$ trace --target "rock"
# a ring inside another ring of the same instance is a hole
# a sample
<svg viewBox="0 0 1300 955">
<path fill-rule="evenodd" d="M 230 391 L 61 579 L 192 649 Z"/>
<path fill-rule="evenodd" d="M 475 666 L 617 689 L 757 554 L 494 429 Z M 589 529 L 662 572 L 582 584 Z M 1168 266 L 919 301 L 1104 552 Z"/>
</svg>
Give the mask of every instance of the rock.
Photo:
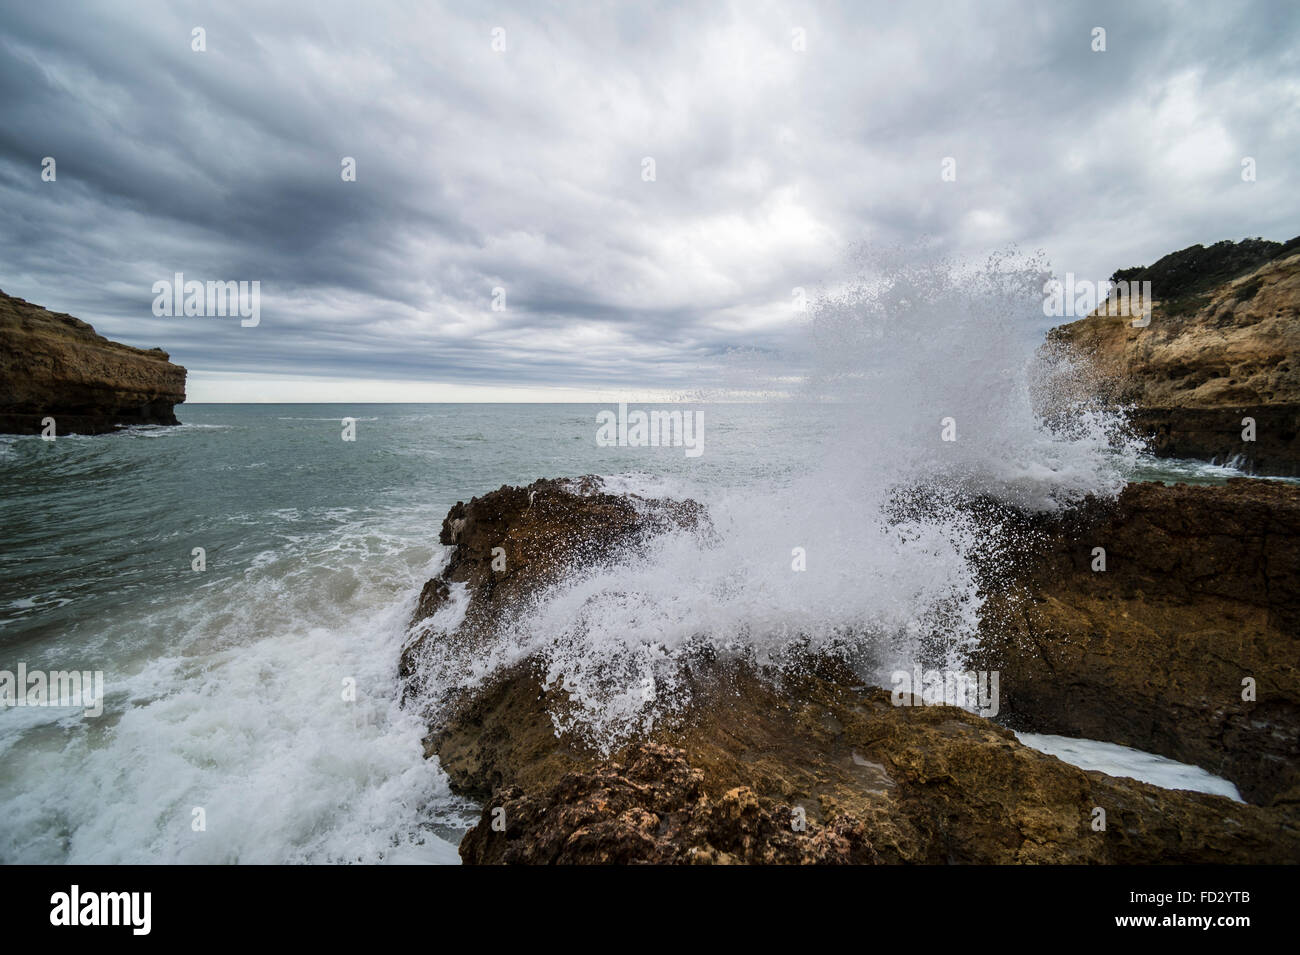
<svg viewBox="0 0 1300 955">
<path fill-rule="evenodd" d="M 1010 566 L 997 567 L 995 577 L 1015 580 L 1014 587 L 999 586 L 984 609 L 986 658 L 981 665 L 1001 671 L 1002 719 L 1019 729 L 1111 741 L 1192 763 L 1233 781 L 1247 800 L 1267 804 L 1300 803 L 1300 501 L 1300 487 L 1273 481 L 1235 479 L 1220 487 L 1132 483 L 1111 506 L 1092 504 L 1058 519 L 1028 518 L 1012 537 L 1027 543 Z M 1245 678 L 1255 680 L 1255 701 L 1242 700 Z M 1104 548 L 1105 571 L 1093 571 L 1096 547 Z"/>
<path fill-rule="evenodd" d="M 89 324 L 71 316 L 53 312 L 0 292 L 0 433 L 40 434 L 44 417 L 54 418 L 56 434 L 109 432 L 120 425 L 147 424 L 178 425 L 173 406 L 185 400 L 186 368 L 170 363 L 168 354 L 157 348 L 145 350 L 110 341 L 97 334 Z"/>
<path fill-rule="evenodd" d="M 1120 270 L 1115 280 L 1150 281 L 1155 304 L 1147 327 L 1133 328 L 1129 316 L 1099 314 L 1053 329 L 1048 338 L 1087 356 L 1114 400 L 1135 406 L 1131 419 L 1138 431 L 1153 438 L 1153 450 L 1160 455 L 1236 462 L 1255 474 L 1300 475 L 1300 239 L 1282 245 L 1253 240 L 1241 244 L 1220 243 L 1207 249 L 1197 246 L 1166 257 L 1147 269 Z M 1254 440 L 1244 440 L 1245 418 L 1254 418 Z"/>
<path fill-rule="evenodd" d="M 1012 733 L 981 717 L 947 706 L 893 706 L 888 692 L 851 686 L 848 674 L 807 674 L 781 680 L 717 660 L 697 672 L 697 692 L 688 710 L 666 725 L 608 758 L 555 735 L 536 674 L 523 665 L 506 674 L 467 718 L 456 717 L 443 727 L 435 749 L 458 791 L 481 794 L 492 788 L 481 819 L 460 845 L 466 863 L 728 862 L 801 863 L 996 863 L 1294 862 L 1300 859 L 1300 833 L 1294 813 L 1087 772 L 1019 744 Z M 1098 808 L 1104 810 L 1105 831 L 1093 830 Z"/>
<path fill-rule="evenodd" d="M 567 703 L 563 689 L 545 685 L 536 659 L 518 661 L 440 711 L 426 743 L 428 756 L 437 756 L 455 791 L 485 800 L 482 818 L 461 844 L 462 859 L 471 863 L 727 863 L 1300 862 L 1300 831 L 1294 806 L 1247 806 L 1222 797 L 1174 791 L 1082 770 L 1019 744 L 1009 729 L 949 706 L 896 705 L 887 691 L 863 687 L 842 663 L 818 658 L 779 672 L 713 653 L 690 662 L 688 704 L 661 719 L 652 731 L 608 753 L 555 728 L 551 715 Z M 486 639 L 497 616 L 585 556 L 604 560 L 612 542 L 641 540 L 655 529 L 685 521 L 708 532 L 705 517 L 690 503 L 632 501 L 555 482 L 541 482 L 527 489 L 505 488 L 452 509 L 442 534 L 457 547 L 445 573 L 427 587 L 413 627 L 413 641 L 460 639 L 464 634 L 440 635 L 427 627 L 428 612 L 452 583 L 465 582 L 471 599 L 465 626 L 473 639 Z M 490 548 L 503 545 L 520 558 L 509 583 L 491 584 Z M 409 679 L 419 682 L 419 653 L 404 657 Z"/>
<path fill-rule="evenodd" d="M 1140 433 L 1151 436 L 1151 450 L 1160 457 L 1189 458 L 1236 466 L 1249 473 L 1265 475 L 1294 476 L 1300 474 L 1297 455 L 1300 450 L 1300 404 L 1236 406 L 1224 409 L 1160 408 L 1139 408 L 1129 415 L 1130 424 Z M 1242 441 L 1248 418 L 1254 422 L 1255 442 Z"/>
<path fill-rule="evenodd" d="M 589 476 L 574 482 L 542 479 L 525 488 L 505 486 L 467 504 L 458 501 L 443 522 L 439 542 L 457 547 L 442 573 L 424 586 L 412 622 L 412 634 L 402 655 L 402 675 L 419 678 L 415 662 L 429 633 L 428 622 L 448 598 L 450 584 L 466 584 L 470 607 L 461 631 L 470 635 L 483 626 L 491 628 L 505 608 L 517 605 L 521 598 L 559 580 L 572 568 L 607 561 L 670 526 L 696 527 L 705 521 L 703 511 L 696 503 L 644 499 L 634 495 L 603 494 L 601 479 Z"/>
<path fill-rule="evenodd" d="M 470 832 L 461 847 L 464 859 L 477 863 L 711 863 L 865 864 L 878 862 L 863 825 L 846 819 L 810 832 L 796 830 L 791 824 L 792 808 L 756 794 L 743 785 L 710 797 L 702 772 L 691 767 L 684 750 L 646 742 L 630 748 L 624 760 L 599 764 L 591 771 L 569 773 L 537 798 L 514 786 L 498 792 L 487 812 L 487 821 Z"/>
</svg>

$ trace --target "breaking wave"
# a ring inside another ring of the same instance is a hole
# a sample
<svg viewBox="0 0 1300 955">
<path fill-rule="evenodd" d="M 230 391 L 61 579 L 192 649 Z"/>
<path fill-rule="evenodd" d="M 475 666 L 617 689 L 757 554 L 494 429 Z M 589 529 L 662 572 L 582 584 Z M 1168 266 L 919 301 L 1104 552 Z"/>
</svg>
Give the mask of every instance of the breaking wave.
<svg viewBox="0 0 1300 955">
<path fill-rule="evenodd" d="M 690 663 L 701 656 L 732 656 L 779 670 L 802 665 L 809 652 L 842 656 L 867 682 L 884 683 L 890 671 L 915 665 L 963 670 L 976 641 L 981 599 L 976 570 L 1001 546 L 997 509 L 970 507 L 981 499 L 1024 510 L 1051 511 L 1093 496 L 1117 496 L 1141 452 L 1120 414 L 1094 401 L 1083 371 L 1066 356 L 1041 347 L 1043 262 L 1007 252 L 976 268 L 944 261 L 907 264 L 898 256 L 863 257 L 856 278 L 822 294 L 811 307 L 800 351 L 748 366 L 750 391 L 770 395 L 798 379 L 774 441 L 800 443 L 802 466 L 749 486 L 693 489 L 710 516 L 708 531 L 668 533 L 611 564 L 583 569 L 540 595 L 499 627 L 493 645 L 469 654 L 454 641 L 435 641 L 428 666 L 441 689 L 475 683 L 501 667 L 530 656 L 543 661 L 547 685 L 567 690 L 568 704 L 552 713 L 557 729 L 580 734 L 608 749 L 688 702 Z"/>
</svg>

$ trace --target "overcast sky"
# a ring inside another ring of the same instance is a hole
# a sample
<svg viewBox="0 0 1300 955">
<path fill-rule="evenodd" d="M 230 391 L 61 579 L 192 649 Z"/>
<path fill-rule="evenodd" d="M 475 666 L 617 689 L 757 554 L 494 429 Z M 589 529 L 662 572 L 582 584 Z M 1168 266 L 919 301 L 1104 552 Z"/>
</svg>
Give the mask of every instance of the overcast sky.
<svg viewBox="0 0 1300 955">
<path fill-rule="evenodd" d="M 135 0 L 128 4 L 6 3 L 0 22 L 0 289 L 87 320 L 112 339 L 163 348 L 190 370 L 190 400 L 557 400 L 684 391 L 707 385 L 705 370 L 734 350 L 780 351 L 801 331 L 790 289 L 835 285 L 852 247 L 926 242 L 946 253 L 977 258 L 1008 246 L 1045 252 L 1054 270 L 1098 279 L 1191 244 L 1256 235 L 1278 240 L 1300 233 L 1300 3 L 791 3 L 569 4 L 230 2 L 208 6 Z M 248 329 L 232 318 L 154 317 L 153 284 L 178 272 L 188 279 L 260 281 L 261 325 Z M 342 180 L 342 157 L 356 158 L 356 182 Z M 1256 182 L 1242 181 L 1242 158 L 1255 159 Z M 41 180 L 43 158 L 56 159 L 56 180 Z M 941 178 L 945 156 L 955 159 L 955 182 Z M 1095 26 L 1105 28 L 1105 52 L 1093 52 Z M 492 310 L 493 288 L 505 288 L 505 310 Z M 192 49 L 201 26 L 207 49 Z"/>
</svg>

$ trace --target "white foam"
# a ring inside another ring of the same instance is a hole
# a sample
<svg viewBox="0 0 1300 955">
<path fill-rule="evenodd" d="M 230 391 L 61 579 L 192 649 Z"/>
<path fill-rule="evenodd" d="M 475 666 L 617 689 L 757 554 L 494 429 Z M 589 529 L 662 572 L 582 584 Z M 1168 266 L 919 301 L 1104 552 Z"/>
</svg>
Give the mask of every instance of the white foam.
<svg viewBox="0 0 1300 955">
<path fill-rule="evenodd" d="M 1043 734 L 1015 733 L 1021 743 L 1083 769 L 1102 772 L 1112 776 L 1131 778 L 1167 789 L 1192 791 L 1224 796 L 1239 802 L 1244 802 L 1236 786 L 1227 780 L 1212 774 L 1202 768 L 1113 743 Z"/>
<path fill-rule="evenodd" d="M 357 537 L 356 549 L 389 557 L 352 566 L 352 551 L 331 551 L 319 541 L 286 559 L 279 575 L 261 576 L 254 570 L 198 592 L 188 606 L 167 607 L 134 622 L 134 650 L 107 654 L 109 637 L 82 650 L 88 659 L 105 658 L 107 707 L 103 718 L 82 720 L 55 708 L 19 710 L 23 718 L 0 717 L 0 745 L 7 767 L 0 781 L 0 862 L 110 863 L 457 862 L 456 846 L 438 835 L 464 825 L 469 805 L 452 796 L 437 761 L 423 759 L 424 721 L 398 705 L 397 663 L 404 629 L 420 583 L 438 570 L 444 555 L 360 526 L 339 533 Z M 206 831 L 194 831 L 195 807 L 205 812 Z M 345 680 L 355 681 L 355 701 L 345 700 Z M 342 590 L 348 598 L 322 599 L 325 593 Z"/>
<path fill-rule="evenodd" d="M 1190 459 L 1172 458 L 1158 458 L 1152 455 L 1143 455 L 1137 465 L 1133 480 L 1159 480 L 1168 483 L 1219 484 L 1233 478 L 1248 477 L 1285 483 L 1300 483 L 1300 477 L 1251 474 L 1239 468 L 1237 459 L 1223 464 Z"/>
</svg>

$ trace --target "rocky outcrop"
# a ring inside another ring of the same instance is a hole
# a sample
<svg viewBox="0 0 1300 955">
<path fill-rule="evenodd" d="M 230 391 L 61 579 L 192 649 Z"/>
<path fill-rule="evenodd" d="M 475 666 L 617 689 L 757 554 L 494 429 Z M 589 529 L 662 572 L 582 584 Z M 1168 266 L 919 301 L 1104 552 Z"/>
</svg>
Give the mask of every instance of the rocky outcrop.
<svg viewBox="0 0 1300 955">
<path fill-rule="evenodd" d="M 438 540 L 443 544 L 456 547 L 441 574 L 424 585 L 411 625 L 413 633 L 402 655 L 402 675 L 409 680 L 419 681 L 418 659 L 431 632 L 427 624 L 448 598 L 450 584 L 465 584 L 470 604 L 460 630 L 467 638 L 481 631 L 490 631 L 505 611 L 573 569 L 605 562 L 672 526 L 702 527 L 707 521 L 698 504 L 604 493 L 599 478 L 587 477 L 576 481 L 540 480 L 524 488 L 504 486 L 467 504 L 458 501 L 444 520 Z"/>
<path fill-rule="evenodd" d="M 1207 248 L 1196 246 L 1168 256 L 1149 267 L 1118 271 L 1115 280 L 1150 281 L 1154 306 L 1147 326 L 1134 328 L 1130 316 L 1099 312 L 1053 330 L 1048 337 L 1088 356 L 1116 401 L 1133 406 L 1132 424 L 1151 439 L 1156 454 L 1236 463 L 1253 473 L 1287 475 L 1300 474 L 1300 239 L 1283 244 L 1251 240 L 1241 243 L 1223 242 Z"/>
<path fill-rule="evenodd" d="M 746 660 L 708 653 L 689 664 L 687 702 L 632 742 L 605 755 L 569 733 L 557 733 L 552 715 L 567 704 L 564 689 L 546 680 L 535 658 L 516 662 L 440 712 L 427 741 L 427 755 L 438 757 L 455 791 L 484 800 L 483 816 L 460 846 L 466 862 L 945 863 L 1077 862 L 1100 863 L 1300 861 L 1300 833 L 1295 807 L 1243 805 L 1221 797 L 1169 790 L 1082 770 L 1021 745 L 1009 730 L 956 707 L 929 705 L 866 687 L 836 660 L 808 659 L 802 667 L 765 670 Z M 684 521 L 708 533 L 704 517 L 689 503 L 633 501 L 602 493 L 591 481 L 582 492 L 562 482 L 541 482 L 527 489 L 505 488 L 455 508 L 444 525 L 443 540 L 456 546 L 446 573 L 425 588 L 404 662 L 409 679 L 418 681 L 421 643 L 436 639 L 486 639 L 493 617 L 586 555 L 596 560 L 654 530 Z M 466 583 L 471 600 L 464 633 L 438 634 L 427 623 L 456 582 Z M 506 543 L 519 560 L 507 559 L 513 578 L 492 584 L 491 548 Z"/>
<path fill-rule="evenodd" d="M 1247 473 L 1283 476 L 1300 476 L 1300 404 L 1287 403 L 1276 405 L 1250 405 L 1225 408 L 1137 408 L 1130 415 L 1130 423 L 1141 434 L 1151 436 L 1151 451 L 1161 457 L 1198 459 L 1239 468 Z M 1253 441 L 1244 439 L 1253 429 Z"/>
<path fill-rule="evenodd" d="M 480 864 L 633 863 L 699 863 L 870 864 L 879 862 L 864 825 L 847 817 L 809 831 L 793 824 L 793 808 L 758 796 L 748 787 L 737 787 L 712 798 L 705 785 L 705 773 L 692 766 L 684 750 L 648 742 L 631 747 L 621 761 L 598 762 L 590 771 L 572 772 L 534 796 L 515 786 L 498 791 L 488 812 L 488 825 L 479 825 L 469 833 L 460 847 L 464 860 Z M 502 821 L 493 828 L 493 816 Z"/>
<path fill-rule="evenodd" d="M 461 844 L 465 862 L 946 863 L 1108 863 L 1300 861 L 1300 833 L 1294 815 L 1201 794 L 1178 792 L 1082 770 L 1019 744 L 1012 733 L 978 716 L 947 706 L 894 706 L 888 692 L 856 686 L 850 674 L 827 672 L 767 679 L 747 667 L 715 661 L 700 668 L 691 705 L 675 721 L 608 759 L 555 735 L 548 714 L 550 700 L 526 665 L 508 673 L 482 698 L 443 728 L 433 746 L 460 791 L 489 795 L 480 821 Z"/>
<path fill-rule="evenodd" d="M 1011 537 L 1027 544 L 1011 562 L 1000 562 L 984 616 L 986 656 L 983 666 L 1001 671 L 1002 718 L 1016 728 L 1116 742 L 1195 764 L 1233 781 L 1247 800 L 1265 804 L 1300 804 L 1300 503 L 1300 487 L 1272 481 L 1238 479 L 1216 487 L 1142 483 L 1130 485 L 1113 505 L 1091 505 L 1057 519 L 1027 519 Z"/>
<path fill-rule="evenodd" d="M 159 349 L 140 349 L 104 339 L 87 323 L 66 314 L 56 313 L 0 292 L 0 433 L 41 434 L 45 417 L 54 419 L 55 433 L 103 433 L 122 425 L 144 424 L 179 425 L 172 408 L 185 400 L 186 368 L 170 363 L 168 354 Z"/>
</svg>

